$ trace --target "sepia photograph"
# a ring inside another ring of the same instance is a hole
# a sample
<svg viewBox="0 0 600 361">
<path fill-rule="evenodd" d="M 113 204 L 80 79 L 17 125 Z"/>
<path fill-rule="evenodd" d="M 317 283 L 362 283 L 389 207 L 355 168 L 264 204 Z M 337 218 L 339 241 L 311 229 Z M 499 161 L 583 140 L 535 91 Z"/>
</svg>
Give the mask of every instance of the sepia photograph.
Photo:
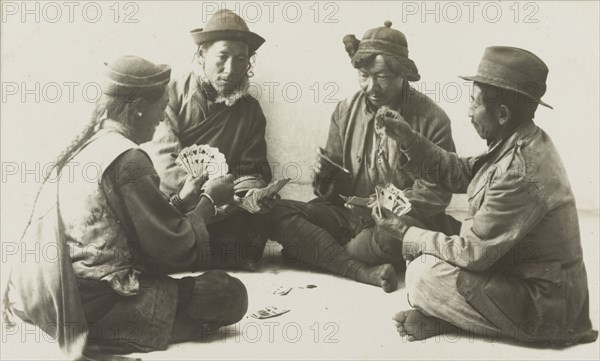
<svg viewBox="0 0 600 361">
<path fill-rule="evenodd" d="M 1 221 L 0 234 L 1 360 L 566 360 L 599 360 L 600 353 L 600 1 L 241 1 L 98 0 L 94 1 L 0 1 L 0 105 Z"/>
</svg>

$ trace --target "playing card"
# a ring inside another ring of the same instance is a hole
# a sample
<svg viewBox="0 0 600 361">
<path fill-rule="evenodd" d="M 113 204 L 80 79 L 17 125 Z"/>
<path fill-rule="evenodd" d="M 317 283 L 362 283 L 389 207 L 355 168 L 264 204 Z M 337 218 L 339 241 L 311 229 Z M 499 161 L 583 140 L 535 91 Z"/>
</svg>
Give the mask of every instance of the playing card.
<svg viewBox="0 0 600 361">
<path fill-rule="evenodd" d="M 383 120 L 384 108 L 386 107 L 381 107 L 378 111 L 375 118 L 374 127 L 375 131 L 378 135 L 382 136 L 386 134 L 386 128 L 384 123 Z"/>
<path fill-rule="evenodd" d="M 175 163 L 185 171 L 186 173 L 191 174 L 191 171 L 183 161 L 183 157 L 180 155 L 175 159 Z"/>
<path fill-rule="evenodd" d="M 252 317 L 258 319 L 265 319 L 278 316 L 286 313 L 290 311 L 289 309 L 279 309 L 274 306 L 270 306 L 272 307 L 266 307 L 263 309 L 254 312 L 249 315 Z"/>
<path fill-rule="evenodd" d="M 272 292 L 274 295 L 278 295 L 283 296 L 288 294 L 292 289 L 292 287 L 287 287 L 281 286 Z"/>
<path fill-rule="evenodd" d="M 196 175 L 191 163 L 189 153 L 188 155 L 189 150 L 188 148 L 184 148 L 181 152 L 180 154 L 182 162 L 186 167 L 188 169 L 188 173 L 195 177 Z"/>
<path fill-rule="evenodd" d="M 218 148 L 212 147 L 208 145 L 193 145 L 182 149 L 176 160 L 176 164 L 184 169 L 188 173 L 195 177 L 205 174 L 211 179 L 228 174 L 228 166 L 224 155 L 219 152 Z"/>
<path fill-rule="evenodd" d="M 351 205 L 366 207 L 367 207 L 372 203 L 372 199 L 369 197 L 365 197 L 349 196 L 340 195 L 341 198 L 347 203 Z"/>
<path fill-rule="evenodd" d="M 268 197 L 271 197 L 279 192 L 290 180 L 290 178 L 284 178 L 274 182 L 263 188 L 259 189 L 252 189 L 248 191 L 244 197 L 240 198 L 240 200 L 237 204 L 240 208 L 244 209 L 251 213 L 256 213 L 261 210 L 260 203 L 261 200 Z"/>
<path fill-rule="evenodd" d="M 351 174 L 351 172 L 350 171 L 339 164 L 333 161 L 330 157 L 326 155 L 326 153 L 324 149 L 320 147 L 316 147 L 315 150 L 316 154 L 318 155 L 320 159 L 322 159 L 326 161 L 330 164 L 347 174 Z"/>
<path fill-rule="evenodd" d="M 397 215 L 401 216 L 407 213 L 411 210 L 411 204 L 402 191 L 390 183 L 389 183 L 384 186 L 376 186 L 377 196 L 378 203 L 380 207 L 383 207 L 391 211 Z"/>
</svg>

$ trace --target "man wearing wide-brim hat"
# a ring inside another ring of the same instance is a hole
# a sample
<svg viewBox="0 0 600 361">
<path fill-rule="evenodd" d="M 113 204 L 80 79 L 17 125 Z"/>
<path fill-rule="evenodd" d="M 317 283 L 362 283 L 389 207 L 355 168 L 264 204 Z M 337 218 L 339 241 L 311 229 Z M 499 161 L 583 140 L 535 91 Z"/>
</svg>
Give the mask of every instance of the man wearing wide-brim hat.
<svg viewBox="0 0 600 361">
<path fill-rule="evenodd" d="M 383 216 L 373 214 L 379 227 L 403 242 L 403 255 L 407 262 L 406 284 L 409 301 L 414 309 L 400 312 L 395 317 L 399 334 L 412 341 L 457 329 L 489 338 L 506 337 L 529 343 L 547 343 L 564 345 L 595 341 L 598 332 L 592 330 L 589 315 L 589 294 L 580 238 L 577 210 L 566 172 L 555 147 L 547 134 L 532 121 L 539 104 L 551 107 L 540 99 L 545 94 L 548 68 L 540 58 L 528 51 L 514 47 L 494 46 L 486 49 L 476 75 L 462 78 L 474 82 L 468 115 L 479 136 L 487 141 L 489 148 L 484 154 L 464 158 L 440 148 L 412 130 L 401 114 L 391 112 L 381 117 L 388 135 L 398 141 L 404 155 L 420 166 L 414 169 L 439 169 L 435 181 L 450 192 L 468 194 L 469 209 L 459 235 L 451 236 L 413 226 L 405 219 L 384 211 Z M 412 172 L 414 176 L 432 179 L 436 174 Z"/>
<path fill-rule="evenodd" d="M 175 164 L 175 157 L 185 146 L 207 144 L 216 148 L 225 155 L 229 172 L 235 175 L 236 194 L 267 185 L 272 177 L 267 158 L 267 148 L 265 140 L 266 120 L 258 101 L 248 94 L 249 79 L 252 75 L 253 59 L 257 50 L 266 40 L 250 31 L 245 21 L 231 10 L 218 10 L 203 27 L 191 31 L 191 37 L 197 47 L 191 71 L 170 84 L 169 104 L 165 112 L 165 121 L 160 124 L 152 141 L 146 147 L 161 178 L 161 189 L 167 194 L 176 195 L 186 176 L 185 172 Z M 251 214 L 232 205 L 228 205 L 209 221 L 209 231 L 211 239 L 211 249 L 207 250 L 206 267 L 220 267 L 227 260 L 222 259 L 233 250 L 242 251 L 246 254 L 232 254 L 233 262 L 230 266 L 253 267 L 261 254 L 267 239 L 263 229 L 265 215 Z M 269 207 L 262 205 L 260 213 L 266 211 Z"/>
<path fill-rule="evenodd" d="M 374 197 L 376 185 L 391 183 L 403 191 L 412 204 L 411 217 L 425 227 L 453 234 L 459 231 L 451 226 L 457 222 L 443 214 L 451 198 L 450 193 L 432 183 L 416 181 L 404 170 L 411 166 L 394 139 L 376 131 L 375 118 L 377 112 L 387 107 L 401 113 L 415 130 L 442 148 L 451 151 L 455 150 L 450 129 L 450 121 L 445 113 L 433 100 L 409 86 L 408 82 L 421 79 L 416 66 L 408 56 L 407 40 L 402 32 L 393 28 L 389 20 L 381 26 L 368 30 L 360 41 L 352 35 L 347 35 L 343 41 L 352 65 L 358 71 L 358 81 L 361 89 L 349 98 L 340 102 L 332 114 L 327 142 L 324 151 L 327 157 L 349 172 L 345 173 L 321 157 L 319 169 L 315 172 L 313 186 L 317 198 L 307 203 L 289 200 L 278 202 L 270 214 L 275 226 L 271 238 L 281 243 L 291 259 L 297 254 L 302 261 L 314 264 L 333 273 L 381 287 L 388 293 L 397 289 L 397 281 L 394 264 L 403 265 L 400 242 L 379 231 L 374 225 L 368 207 L 345 204 L 340 195 L 365 198 Z"/>
</svg>

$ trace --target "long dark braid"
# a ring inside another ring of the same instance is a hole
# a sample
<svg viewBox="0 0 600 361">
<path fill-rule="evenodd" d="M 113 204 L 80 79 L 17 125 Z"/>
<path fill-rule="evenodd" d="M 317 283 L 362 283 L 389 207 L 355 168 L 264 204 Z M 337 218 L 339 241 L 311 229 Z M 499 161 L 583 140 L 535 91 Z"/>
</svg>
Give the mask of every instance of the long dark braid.
<svg viewBox="0 0 600 361">
<path fill-rule="evenodd" d="M 44 176 L 41 184 L 36 194 L 28 221 L 21 237 L 22 241 L 27 230 L 31 224 L 35 211 L 36 205 L 43 188 L 55 169 L 57 174 L 58 175 L 62 169 L 71 158 L 73 154 L 93 136 L 97 130 L 98 126 L 101 121 L 106 108 L 103 102 L 97 104 L 93 111 L 91 119 L 81 132 L 73 139 L 68 147 L 59 154 L 50 170 Z M 8 297 L 10 280 L 3 291 L 2 314 L 3 322 L 7 325 L 13 324 L 9 317 L 9 313 L 11 313 Z"/>
<path fill-rule="evenodd" d="M 43 188 L 55 169 L 58 176 L 63 168 L 71 158 L 75 152 L 93 136 L 97 130 L 99 124 L 102 120 L 102 117 L 105 112 L 106 108 L 103 102 L 97 104 L 93 111 L 91 118 L 82 131 L 70 142 L 69 146 L 58 155 L 54 163 L 47 173 L 43 175 L 43 179 L 34 199 L 32 209 L 27 224 L 21 237 L 21 240 L 32 221 L 36 205 Z"/>
</svg>

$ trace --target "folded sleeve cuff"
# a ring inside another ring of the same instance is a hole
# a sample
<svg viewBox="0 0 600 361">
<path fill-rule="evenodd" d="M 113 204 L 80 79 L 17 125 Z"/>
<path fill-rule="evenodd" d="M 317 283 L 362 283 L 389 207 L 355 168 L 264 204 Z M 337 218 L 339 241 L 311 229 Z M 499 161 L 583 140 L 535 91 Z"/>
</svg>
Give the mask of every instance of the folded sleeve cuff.
<svg viewBox="0 0 600 361">
<path fill-rule="evenodd" d="M 414 226 L 408 229 L 405 234 L 403 240 L 402 248 L 403 258 L 407 261 L 411 261 L 417 257 L 422 253 L 422 246 L 421 237 L 428 231 Z"/>
</svg>

